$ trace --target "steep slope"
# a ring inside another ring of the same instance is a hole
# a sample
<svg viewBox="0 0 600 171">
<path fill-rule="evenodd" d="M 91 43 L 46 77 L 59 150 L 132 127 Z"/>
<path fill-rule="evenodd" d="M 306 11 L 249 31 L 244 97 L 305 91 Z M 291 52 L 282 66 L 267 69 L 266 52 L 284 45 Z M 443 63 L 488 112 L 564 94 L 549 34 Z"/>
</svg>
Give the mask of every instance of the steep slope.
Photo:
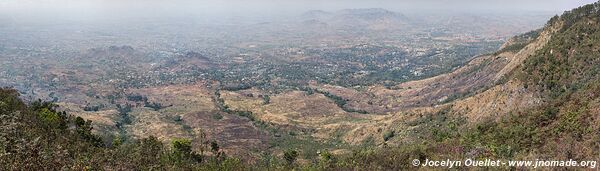
<svg viewBox="0 0 600 171">
<path fill-rule="evenodd" d="M 534 31 L 514 38 L 506 43 L 499 51 L 493 54 L 483 55 L 475 58 L 464 66 L 457 69 L 452 72 L 422 80 L 412 81 L 390 87 L 378 86 L 371 86 L 362 91 L 338 86 L 322 85 L 315 86 L 315 88 L 322 89 L 348 100 L 348 106 L 352 108 L 365 110 L 371 113 L 381 114 L 398 112 L 413 108 L 430 107 L 443 104 L 474 95 L 475 94 L 481 92 L 505 81 L 504 77 L 526 58 L 547 43 L 549 31 L 540 32 Z"/>
<path fill-rule="evenodd" d="M 391 124 L 385 129 L 383 149 L 364 150 L 352 154 L 341 167 L 399 170 L 412 168 L 411 159 L 436 159 L 440 160 L 473 158 L 525 160 L 574 160 L 579 161 L 600 159 L 600 76 L 598 72 L 600 68 L 600 2 L 566 12 L 561 16 L 552 18 L 535 39 L 520 46 L 512 40 L 497 53 L 489 56 L 508 58 L 498 67 L 480 69 L 495 71 L 482 78 L 493 85 L 489 88 L 483 89 L 471 96 L 433 107 L 419 107 L 392 113 L 385 121 L 374 121 L 371 127 L 376 127 L 384 123 Z M 452 73 L 425 80 L 410 82 L 402 85 L 412 87 L 399 93 L 419 91 L 434 97 L 437 89 L 429 87 L 437 82 L 446 83 L 451 78 L 472 77 L 467 71 L 476 61 L 491 58 L 484 56 L 474 60 L 468 65 Z M 360 137 L 362 131 L 351 130 L 345 137 Z M 451 86 L 437 86 L 443 89 L 456 89 Z M 393 90 L 385 89 L 389 94 L 398 93 Z M 511 47 L 516 49 L 509 53 L 505 51 Z M 355 162 L 365 166 L 347 164 Z"/>
<path fill-rule="evenodd" d="M 569 102 L 571 94 L 584 91 L 593 86 L 598 79 L 599 62 L 598 51 L 598 21 L 599 17 L 597 4 L 581 7 L 566 13 L 562 16 L 553 18 L 541 34 L 536 42 L 531 43 L 521 50 L 508 65 L 497 74 L 495 78 L 500 79 L 503 75 L 507 75 L 509 81 L 505 84 L 497 86 L 488 91 L 456 103 L 461 109 L 469 107 L 474 109 L 467 111 L 468 116 L 480 117 L 484 114 L 497 113 L 506 113 L 522 107 L 534 107 L 536 103 L 542 105 L 555 102 Z M 510 102 L 517 98 L 521 98 L 525 96 L 531 96 L 537 94 L 538 100 L 530 101 L 530 104 L 520 106 Z M 495 95 L 504 95 L 510 97 L 502 98 L 485 97 Z M 495 99 L 497 102 L 492 102 L 485 99 Z M 482 112 L 483 108 L 487 108 L 489 112 Z M 498 108 L 503 112 L 493 109 Z"/>
<path fill-rule="evenodd" d="M 419 136 L 416 141 L 429 143 L 427 149 L 433 150 L 428 157 L 455 156 L 507 159 L 597 160 L 600 153 L 600 113 L 600 77 L 597 73 L 600 69 L 600 58 L 598 54 L 600 47 L 600 3 L 593 3 L 573 10 L 551 19 L 535 41 L 528 44 L 513 57 L 512 61 L 496 74 L 497 80 L 505 80 L 494 87 L 470 97 L 437 107 L 433 114 L 426 114 L 415 122 L 407 122 L 413 124 L 417 133 L 411 136 Z M 462 149 L 456 151 L 448 149 Z"/>
<path fill-rule="evenodd" d="M 510 60 L 502 69 L 490 74 L 493 82 L 506 81 L 506 83 L 495 85 L 488 90 L 462 100 L 453 103 L 453 110 L 460 111 L 465 116 L 473 120 L 479 120 L 488 116 L 504 114 L 519 109 L 525 109 L 539 106 L 542 101 L 539 92 L 533 91 L 529 91 L 525 89 L 521 80 L 514 79 L 512 72 L 516 70 L 529 57 L 536 54 L 540 50 L 546 46 L 553 36 L 560 28 L 562 24 L 558 23 L 554 25 L 549 25 L 541 31 L 535 40 L 525 45 L 513 55 L 509 56 Z M 512 46 L 519 46 L 519 42 L 514 44 L 504 46 L 503 49 L 508 49 Z M 499 52 L 506 51 L 501 49 Z"/>
</svg>

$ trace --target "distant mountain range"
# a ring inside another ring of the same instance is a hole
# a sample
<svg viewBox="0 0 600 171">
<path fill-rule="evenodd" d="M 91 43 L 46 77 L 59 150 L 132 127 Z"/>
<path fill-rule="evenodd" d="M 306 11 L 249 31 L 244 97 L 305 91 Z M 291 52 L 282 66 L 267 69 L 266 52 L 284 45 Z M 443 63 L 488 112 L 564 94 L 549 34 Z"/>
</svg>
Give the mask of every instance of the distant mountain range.
<svg viewBox="0 0 600 171">
<path fill-rule="evenodd" d="M 366 8 L 362 9 L 345 9 L 333 12 L 328 12 L 320 10 L 315 10 L 309 11 L 301 15 L 302 24 L 312 25 L 316 24 L 321 25 L 326 24 L 333 27 L 362 27 L 375 30 L 391 29 L 406 25 L 409 23 L 409 19 L 401 13 L 394 12 L 380 8 Z"/>
</svg>

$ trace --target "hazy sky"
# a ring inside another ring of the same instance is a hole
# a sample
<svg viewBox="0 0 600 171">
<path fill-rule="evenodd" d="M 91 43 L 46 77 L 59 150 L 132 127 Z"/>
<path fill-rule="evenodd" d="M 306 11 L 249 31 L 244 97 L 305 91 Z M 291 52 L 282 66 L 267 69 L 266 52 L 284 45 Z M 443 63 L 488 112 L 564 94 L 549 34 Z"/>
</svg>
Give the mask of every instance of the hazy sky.
<svg viewBox="0 0 600 171">
<path fill-rule="evenodd" d="M 139 15 L 155 16 L 170 15 L 177 16 L 194 15 L 238 15 L 249 14 L 276 15 L 282 13 L 292 14 L 314 9 L 327 10 L 337 10 L 347 8 L 383 8 L 399 12 L 417 12 L 421 10 L 437 10 L 467 12 L 482 12 L 491 11 L 495 12 L 510 11 L 550 11 L 558 13 L 586 4 L 592 3 L 597 0 L 0 0 L 0 15 L 11 17 L 10 15 L 17 15 L 44 16 L 48 15 L 61 16 L 95 17 Z"/>
<path fill-rule="evenodd" d="M 458 9 L 480 9 L 521 10 L 526 9 L 533 10 L 562 11 L 586 4 L 592 3 L 598 0 L 1 0 L 0 3 L 3 7 L 16 7 L 20 8 L 39 7 L 62 8 L 79 7 L 93 7 L 140 6 L 156 4 L 165 5 L 173 7 L 180 6 L 192 7 L 191 5 L 201 8 L 224 9 L 222 10 L 251 9 L 287 8 L 304 9 L 323 9 L 376 7 L 395 8 L 399 9 L 404 8 L 438 8 L 445 9 L 449 8 Z"/>
</svg>

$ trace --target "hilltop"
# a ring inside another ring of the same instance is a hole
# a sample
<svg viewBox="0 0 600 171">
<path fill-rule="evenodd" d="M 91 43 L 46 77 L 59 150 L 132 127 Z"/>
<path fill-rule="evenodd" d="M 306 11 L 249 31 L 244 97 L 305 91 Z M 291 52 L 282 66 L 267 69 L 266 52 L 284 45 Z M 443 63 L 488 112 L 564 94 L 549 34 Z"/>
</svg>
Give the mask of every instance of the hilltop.
<svg viewBox="0 0 600 171">
<path fill-rule="evenodd" d="M 300 16 L 303 24 L 320 23 L 327 24 L 328 26 L 344 28 L 363 28 L 371 30 L 390 30 L 402 28 L 410 24 L 410 20 L 401 13 L 395 12 L 380 8 L 361 8 L 357 9 L 344 9 L 333 12 L 328 12 L 320 10 L 314 10 L 306 12 Z"/>
</svg>

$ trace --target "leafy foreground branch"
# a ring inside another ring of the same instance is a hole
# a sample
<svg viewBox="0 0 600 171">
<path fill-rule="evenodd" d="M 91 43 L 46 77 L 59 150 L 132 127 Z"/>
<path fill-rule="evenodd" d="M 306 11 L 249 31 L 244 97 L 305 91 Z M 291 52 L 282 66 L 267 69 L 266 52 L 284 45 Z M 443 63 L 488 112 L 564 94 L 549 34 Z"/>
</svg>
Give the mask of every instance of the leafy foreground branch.
<svg viewBox="0 0 600 171">
<path fill-rule="evenodd" d="M 184 139 L 176 139 L 171 142 L 170 147 L 166 146 L 155 137 L 150 137 L 125 143 L 120 138 L 102 138 L 92 133 L 91 121 L 86 121 L 80 117 L 75 117 L 63 112 L 56 111 L 57 105 L 47 102 L 37 101 L 28 105 L 19 99 L 17 91 L 10 89 L 0 89 L 0 170 L 85 170 L 89 169 L 110 170 L 143 170 L 158 169 L 162 170 L 183 169 L 217 170 L 227 168 L 244 169 L 244 165 L 240 160 L 228 157 L 220 151 L 217 142 L 210 142 L 211 155 L 193 152 L 191 141 Z"/>
</svg>

